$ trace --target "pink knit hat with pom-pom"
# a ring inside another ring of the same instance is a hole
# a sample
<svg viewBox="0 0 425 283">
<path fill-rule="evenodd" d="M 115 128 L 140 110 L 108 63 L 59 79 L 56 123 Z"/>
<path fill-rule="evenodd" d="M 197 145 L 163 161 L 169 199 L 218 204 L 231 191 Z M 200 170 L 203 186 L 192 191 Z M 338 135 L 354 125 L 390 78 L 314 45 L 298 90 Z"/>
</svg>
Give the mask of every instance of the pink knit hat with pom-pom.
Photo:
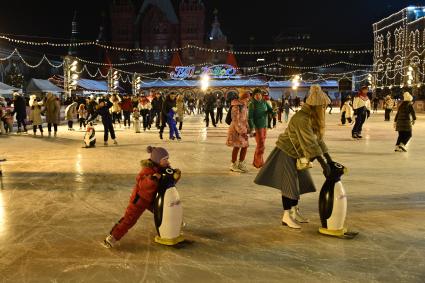
<svg viewBox="0 0 425 283">
<path fill-rule="evenodd" d="M 162 159 L 170 157 L 167 151 L 167 150 L 161 147 L 156 147 L 148 146 L 147 148 L 147 152 L 151 154 L 151 156 L 150 158 L 154 163 L 159 164 Z"/>
</svg>

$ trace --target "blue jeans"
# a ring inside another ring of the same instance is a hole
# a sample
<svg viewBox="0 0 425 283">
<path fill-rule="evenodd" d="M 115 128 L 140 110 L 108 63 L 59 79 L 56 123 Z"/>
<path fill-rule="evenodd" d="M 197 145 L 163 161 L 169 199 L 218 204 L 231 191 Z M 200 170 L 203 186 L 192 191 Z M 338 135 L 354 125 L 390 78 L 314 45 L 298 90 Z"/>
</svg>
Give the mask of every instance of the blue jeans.
<svg viewBox="0 0 425 283">
<path fill-rule="evenodd" d="M 169 126 L 170 134 L 170 138 L 173 138 L 174 136 L 174 135 L 178 138 L 180 138 L 179 132 L 176 125 L 176 121 L 173 119 L 167 119 L 167 122 Z"/>
</svg>

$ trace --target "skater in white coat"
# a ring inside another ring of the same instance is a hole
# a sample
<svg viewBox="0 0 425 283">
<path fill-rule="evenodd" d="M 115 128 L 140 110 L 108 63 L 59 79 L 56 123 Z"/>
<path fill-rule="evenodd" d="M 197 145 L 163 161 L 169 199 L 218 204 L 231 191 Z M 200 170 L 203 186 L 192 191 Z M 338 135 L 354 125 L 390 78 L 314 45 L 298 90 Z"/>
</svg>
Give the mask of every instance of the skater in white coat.
<svg viewBox="0 0 425 283">
<path fill-rule="evenodd" d="M 138 108 L 135 107 L 133 110 L 132 119 L 133 117 L 133 125 L 135 132 L 136 133 L 140 133 L 140 118 L 141 116 L 139 111 Z"/>
</svg>

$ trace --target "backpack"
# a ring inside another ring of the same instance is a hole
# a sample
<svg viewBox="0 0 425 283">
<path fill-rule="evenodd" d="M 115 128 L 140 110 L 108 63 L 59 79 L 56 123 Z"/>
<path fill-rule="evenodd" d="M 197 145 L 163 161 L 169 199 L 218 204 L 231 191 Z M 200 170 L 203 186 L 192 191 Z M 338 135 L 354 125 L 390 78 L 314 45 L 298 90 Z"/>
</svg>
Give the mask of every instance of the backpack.
<svg viewBox="0 0 425 283">
<path fill-rule="evenodd" d="M 226 116 L 225 119 L 226 124 L 230 125 L 232 121 L 231 112 L 231 110 L 233 106 L 230 106 Z"/>
<path fill-rule="evenodd" d="M 230 106 L 228 112 L 227 112 L 225 120 L 226 124 L 230 125 L 232 121 L 231 112 L 231 110 L 233 106 Z M 243 107 L 242 105 L 239 105 L 239 111 L 241 112 Z"/>
</svg>

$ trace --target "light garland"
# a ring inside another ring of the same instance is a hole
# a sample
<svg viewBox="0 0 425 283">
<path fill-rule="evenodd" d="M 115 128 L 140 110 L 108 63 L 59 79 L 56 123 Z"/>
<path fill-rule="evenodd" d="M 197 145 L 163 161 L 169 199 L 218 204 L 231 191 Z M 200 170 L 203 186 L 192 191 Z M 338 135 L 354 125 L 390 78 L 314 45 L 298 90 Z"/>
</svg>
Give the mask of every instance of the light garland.
<svg viewBox="0 0 425 283">
<path fill-rule="evenodd" d="M 253 51 L 237 51 L 222 49 L 216 49 L 197 46 L 189 44 L 183 47 L 174 48 L 156 49 L 127 48 L 107 45 L 94 41 L 88 41 L 68 43 L 54 43 L 46 41 L 44 42 L 39 42 L 16 39 L 6 36 L 0 36 L 0 39 L 8 41 L 13 43 L 37 46 L 66 47 L 96 46 L 104 49 L 117 51 L 130 52 L 159 53 L 182 51 L 188 49 L 194 49 L 205 52 L 214 53 L 229 53 L 237 55 L 263 55 L 275 53 L 302 52 L 306 52 L 324 54 L 324 53 L 339 54 L 370 54 L 374 51 L 370 49 L 362 50 L 346 50 L 326 49 L 310 48 L 298 46 L 287 48 L 277 48 L 269 50 Z"/>
</svg>

